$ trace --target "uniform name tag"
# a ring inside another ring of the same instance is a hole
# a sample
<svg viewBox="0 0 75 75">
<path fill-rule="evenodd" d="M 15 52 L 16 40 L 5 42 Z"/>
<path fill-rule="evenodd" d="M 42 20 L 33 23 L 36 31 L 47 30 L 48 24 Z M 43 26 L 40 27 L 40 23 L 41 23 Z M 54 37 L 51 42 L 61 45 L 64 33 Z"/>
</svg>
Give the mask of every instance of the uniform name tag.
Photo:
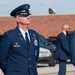
<svg viewBox="0 0 75 75">
<path fill-rule="evenodd" d="M 19 47 L 21 46 L 17 43 L 14 43 L 16 44 L 12 47 Z"/>
</svg>

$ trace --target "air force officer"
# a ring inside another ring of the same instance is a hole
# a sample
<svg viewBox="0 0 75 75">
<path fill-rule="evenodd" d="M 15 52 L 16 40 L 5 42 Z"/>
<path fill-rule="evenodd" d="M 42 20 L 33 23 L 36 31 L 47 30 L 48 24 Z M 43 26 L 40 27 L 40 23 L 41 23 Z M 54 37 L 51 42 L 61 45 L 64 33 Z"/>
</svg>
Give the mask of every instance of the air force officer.
<svg viewBox="0 0 75 75">
<path fill-rule="evenodd" d="M 2 40 L 0 40 L 0 67 L 5 74 L 6 75 L 39 75 L 37 74 L 37 70 L 36 66 L 39 54 L 39 37 L 37 32 L 28 28 L 28 27 L 30 23 L 30 15 L 29 17 L 30 13 L 29 11 L 30 5 L 28 4 L 24 4 L 14 9 L 10 14 L 10 15 L 14 17 L 17 24 L 17 27 L 14 29 L 8 31 L 4 33 Z"/>
</svg>

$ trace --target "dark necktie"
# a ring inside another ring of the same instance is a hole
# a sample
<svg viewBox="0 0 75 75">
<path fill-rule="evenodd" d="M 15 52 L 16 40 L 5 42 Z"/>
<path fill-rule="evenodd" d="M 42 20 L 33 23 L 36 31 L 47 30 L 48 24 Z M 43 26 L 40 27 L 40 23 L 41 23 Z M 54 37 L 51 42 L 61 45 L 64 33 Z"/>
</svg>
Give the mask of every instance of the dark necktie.
<svg viewBox="0 0 75 75">
<path fill-rule="evenodd" d="M 30 48 L 30 44 L 29 40 L 28 35 L 29 34 L 25 33 L 26 45 L 27 43 L 28 48 Z"/>
</svg>

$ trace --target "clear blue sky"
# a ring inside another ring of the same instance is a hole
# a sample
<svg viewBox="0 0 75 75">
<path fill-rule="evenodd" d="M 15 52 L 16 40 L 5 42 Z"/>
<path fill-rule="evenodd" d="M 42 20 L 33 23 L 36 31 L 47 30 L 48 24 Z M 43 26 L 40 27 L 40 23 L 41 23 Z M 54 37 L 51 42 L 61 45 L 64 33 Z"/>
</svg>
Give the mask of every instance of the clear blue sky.
<svg viewBox="0 0 75 75">
<path fill-rule="evenodd" d="M 43 15 L 48 14 L 48 10 L 49 8 L 53 8 L 55 10 L 56 14 L 75 14 L 75 0 L 0 0 L 0 16 L 9 16 L 11 11 L 18 6 L 23 4 L 26 3 L 30 4 L 31 8 L 30 6 L 30 12 L 34 15 Z"/>
</svg>

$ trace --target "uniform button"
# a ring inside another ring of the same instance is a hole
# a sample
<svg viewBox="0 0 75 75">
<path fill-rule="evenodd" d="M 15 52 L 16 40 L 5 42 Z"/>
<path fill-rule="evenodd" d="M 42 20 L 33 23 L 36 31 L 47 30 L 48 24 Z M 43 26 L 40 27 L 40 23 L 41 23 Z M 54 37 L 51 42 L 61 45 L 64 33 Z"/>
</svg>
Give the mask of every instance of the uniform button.
<svg viewBox="0 0 75 75">
<path fill-rule="evenodd" d="M 31 67 L 31 65 L 28 66 Z"/>
<path fill-rule="evenodd" d="M 30 58 L 29 59 L 30 61 Z"/>
</svg>

